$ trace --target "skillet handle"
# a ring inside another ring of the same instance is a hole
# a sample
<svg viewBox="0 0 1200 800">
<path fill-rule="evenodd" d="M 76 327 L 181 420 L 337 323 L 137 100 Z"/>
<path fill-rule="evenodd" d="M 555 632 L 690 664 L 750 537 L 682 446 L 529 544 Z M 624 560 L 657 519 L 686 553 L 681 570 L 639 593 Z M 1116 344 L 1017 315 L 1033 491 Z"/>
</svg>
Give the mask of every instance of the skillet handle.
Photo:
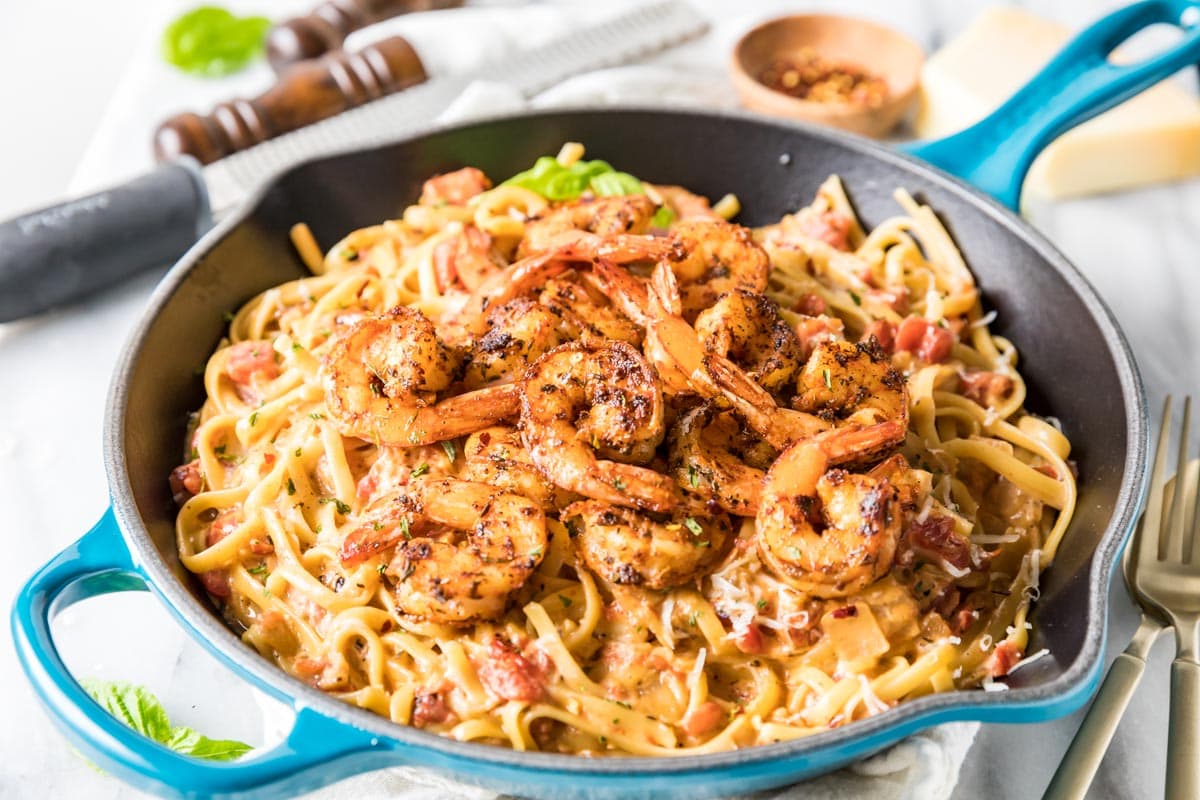
<svg viewBox="0 0 1200 800">
<path fill-rule="evenodd" d="M 969 182 L 988 193 L 1013 210 L 1018 210 L 1022 183 L 1035 157 L 1059 135 L 1141 92 L 1182 69 L 1200 61 L 1200 4 L 1192 0 L 1145 0 L 1109 14 L 1080 33 L 1028 83 L 991 114 L 969 128 L 942 139 L 905 145 L 901 149 Z M 1169 48 L 1139 63 L 1124 65 L 1111 64 L 1106 58 L 1116 47 L 1145 28 L 1158 23 L 1174 24 L 1184 30 L 1184 37 Z"/>
<path fill-rule="evenodd" d="M 401 762 L 391 744 L 351 726 L 298 706 L 294 726 L 284 741 L 265 751 L 256 751 L 236 762 L 212 762 L 181 755 L 139 734 L 99 706 L 76 681 L 62 661 L 51 635 L 50 622 L 60 610 L 88 597 L 119 591 L 143 591 L 149 588 L 133 562 L 110 508 L 92 530 L 49 562 L 24 585 L 17 596 L 12 615 L 12 632 L 18 658 L 36 693 L 54 721 L 75 747 L 100 767 L 142 789 L 166 797 L 291 796 L 369 769 Z"/>
</svg>

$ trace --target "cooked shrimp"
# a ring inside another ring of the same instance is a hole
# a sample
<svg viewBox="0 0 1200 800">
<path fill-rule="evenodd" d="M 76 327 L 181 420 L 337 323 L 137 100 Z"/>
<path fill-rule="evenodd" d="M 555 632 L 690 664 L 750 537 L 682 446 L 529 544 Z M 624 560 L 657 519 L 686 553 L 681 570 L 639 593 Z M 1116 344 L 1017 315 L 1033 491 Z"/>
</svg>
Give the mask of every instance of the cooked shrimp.
<svg viewBox="0 0 1200 800">
<path fill-rule="evenodd" d="M 809 414 L 777 405 L 775 399 L 735 364 L 723 356 L 706 353 L 696 329 L 680 315 L 681 303 L 674 274 L 666 262 L 659 262 L 654 271 L 650 286 L 615 265 L 597 262 L 597 273 L 631 316 L 638 316 L 646 326 L 645 353 L 661 378 L 665 392 L 672 395 L 698 394 L 703 398 L 732 406 L 757 433 L 779 450 L 797 440 L 829 428 L 829 423 Z"/>
<path fill-rule="evenodd" d="M 661 590 L 681 585 L 700 577 L 723 556 L 727 545 L 732 539 L 732 524 L 725 514 L 711 514 L 700 517 L 676 515 L 667 522 L 655 521 L 642 512 L 594 500 L 586 500 L 569 505 L 563 512 L 563 517 L 577 534 L 575 541 L 584 562 L 591 570 L 612 583 Z"/>
<path fill-rule="evenodd" d="M 747 228 L 725 222 L 696 220 L 679 223 L 671 229 L 670 237 L 678 246 L 681 257 L 671 260 L 671 266 L 681 285 L 682 312 L 686 319 L 693 319 L 700 311 L 711 306 L 724 294 L 739 289 L 760 293 L 766 289 L 770 264 L 766 252 L 754 242 Z"/>
<path fill-rule="evenodd" d="M 519 380 L 530 363 L 566 340 L 561 331 L 561 319 L 549 308 L 526 298 L 519 298 L 492 309 L 487 314 L 489 327 L 486 333 L 474 341 L 467 357 L 463 383 L 469 389 L 476 389 L 493 383 L 508 383 Z"/>
<path fill-rule="evenodd" d="M 825 341 L 818 344 L 808 359 L 798 381 L 798 393 L 792 402 L 794 407 L 830 420 L 844 420 L 853 424 L 869 424 L 891 419 L 908 420 L 907 392 L 903 376 L 893 368 L 885 353 L 873 342 Z"/>
<path fill-rule="evenodd" d="M 451 479 L 424 481 L 416 485 L 383 516 L 346 538 L 357 537 L 360 550 L 375 541 L 396 549 L 384 574 L 395 582 L 396 605 L 405 613 L 433 623 L 462 624 L 498 618 L 504 611 L 511 594 L 522 586 L 541 561 L 547 542 L 546 519 L 541 509 L 530 499 L 481 483 Z M 348 549 L 344 542 L 342 551 L 344 560 Z"/>
<path fill-rule="evenodd" d="M 597 338 L 623 341 L 635 346 L 641 346 L 642 333 L 638 325 L 631 321 L 601 292 L 591 286 L 590 275 L 575 275 L 573 280 L 569 275 L 547 281 L 539 297 L 540 305 L 560 319 L 560 328 L 565 338 L 578 339 Z"/>
<path fill-rule="evenodd" d="M 563 345 L 547 353 L 530 367 L 521 385 L 521 427 L 523 440 L 534 463 L 549 480 L 568 490 L 608 503 L 665 512 L 676 507 L 681 499 L 671 478 L 635 464 L 649 462 L 664 434 L 662 397 L 654 371 L 637 350 L 622 342 L 592 343 L 577 342 Z"/>
<path fill-rule="evenodd" d="M 754 516 L 757 511 L 766 470 L 777 455 L 775 449 L 753 438 L 730 412 L 718 413 L 709 406 L 701 406 L 684 413 L 672 428 L 670 436 L 670 468 L 679 486 L 687 492 L 695 493 L 714 501 L 727 512 L 742 516 Z"/>
<path fill-rule="evenodd" d="M 547 480 L 534 464 L 516 427 L 494 426 L 472 434 L 463 446 L 465 465 L 462 475 L 463 479 L 489 484 L 530 499 L 547 511 L 559 510 L 578 499 L 577 495 L 562 488 Z"/>
<path fill-rule="evenodd" d="M 774 301 L 764 295 L 742 289 L 735 289 L 722 297 L 713 305 L 700 313 L 695 322 L 695 328 L 708 353 L 724 356 L 737 365 L 766 391 L 776 395 L 792 386 L 802 363 L 802 347 L 793 328 L 783 320 Z"/>
<path fill-rule="evenodd" d="M 448 204 L 463 205 L 471 198 L 491 188 L 492 183 L 482 171 L 473 167 L 465 167 L 455 171 L 437 175 L 426 180 L 423 185 L 419 204 L 435 206 Z"/>
<path fill-rule="evenodd" d="M 849 463 L 894 446 L 896 420 L 865 427 L 842 428 L 795 443 L 768 470 L 756 519 L 756 531 L 761 559 L 776 575 L 801 591 L 820 597 L 842 597 L 859 591 L 886 574 L 892 565 L 903 519 L 896 489 L 886 477 L 851 473 L 834 465 Z"/>
<path fill-rule="evenodd" d="M 457 232 L 450 235 L 434 248 L 432 255 L 439 290 L 444 292 L 459 282 L 467 291 L 476 291 L 487 278 L 503 269 L 503 260 L 494 250 L 491 237 L 474 225 L 467 225 Z"/>
<path fill-rule="evenodd" d="M 636 236 L 647 232 L 656 209 L 655 203 L 643 194 L 614 197 L 585 198 L 560 204 L 546 212 L 539 218 L 525 223 L 525 234 L 518 253 L 522 256 L 560 249 L 565 245 L 583 241 L 595 242 L 598 238 L 628 235 Z"/>
<path fill-rule="evenodd" d="M 679 221 L 692 220 L 723 221 L 722 217 L 713 211 L 709 200 L 680 186 L 674 185 L 659 185 L 647 184 L 648 190 L 655 192 L 664 202 L 665 206 L 671 210 Z"/>
<path fill-rule="evenodd" d="M 385 445 L 398 446 L 422 445 L 460 437 L 502 420 L 516 417 L 521 397 L 515 384 L 503 385 L 459 395 L 436 402 L 437 393 L 446 389 L 454 378 L 458 360 L 437 336 L 432 322 L 416 309 L 399 307 L 383 315 L 362 319 L 337 339 L 324 360 L 325 401 L 339 432 Z"/>
</svg>

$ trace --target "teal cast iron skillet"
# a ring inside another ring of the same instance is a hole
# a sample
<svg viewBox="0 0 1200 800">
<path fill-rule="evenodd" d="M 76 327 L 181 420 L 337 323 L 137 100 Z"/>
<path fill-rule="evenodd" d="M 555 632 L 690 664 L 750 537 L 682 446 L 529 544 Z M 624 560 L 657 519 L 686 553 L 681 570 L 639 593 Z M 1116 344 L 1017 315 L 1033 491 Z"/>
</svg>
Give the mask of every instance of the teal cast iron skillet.
<svg viewBox="0 0 1200 800">
<path fill-rule="evenodd" d="M 1104 649 L 1107 589 L 1116 557 L 1136 517 L 1143 490 L 1147 422 L 1143 389 L 1127 343 L 1096 292 L 1053 246 L 1012 213 L 1026 169 L 1043 146 L 1065 130 L 1200 58 L 1200 30 L 1187 26 L 1198 12 L 1189 2 L 1150 0 L 1114 13 L 1085 31 L 1031 83 L 985 121 L 945 141 L 913 146 L 908 156 L 850 135 L 743 115 L 637 109 L 543 112 L 448 127 L 378 148 L 313 160 L 280 174 L 189 251 L 164 279 L 117 366 L 109 399 L 104 452 L 113 505 L 93 529 L 36 573 L 17 596 L 11 622 L 18 656 L 40 700 L 75 747 L 105 770 L 162 796 L 286 797 L 369 769 L 416 764 L 506 793 L 559 798 L 700 798 L 779 786 L 842 766 L 931 725 L 952 720 L 1027 722 L 1059 717 L 1080 707 L 1096 688 Z M 1051 652 L 1008 679 L 1008 692 L 957 691 L 920 697 L 871 718 L 804 739 L 731 752 L 676 758 L 593 758 L 522 752 L 441 738 L 349 706 L 283 673 L 243 644 L 220 620 L 196 581 L 178 562 L 173 531 L 175 512 L 166 478 L 178 460 L 186 415 L 204 400 L 197 373 L 223 333 L 222 314 L 269 287 L 306 274 L 289 243 L 289 226 L 305 220 L 326 248 L 353 229 L 393 216 L 417 197 L 424 178 L 470 164 L 497 178 L 513 174 L 572 139 L 585 143 L 590 154 L 650 181 L 683 185 L 711 197 L 734 191 L 744 204 L 740 222 L 761 226 L 807 203 L 824 177 L 838 172 L 868 227 L 897 212 L 891 192 L 903 186 L 940 213 L 978 279 L 986 307 L 998 311 L 995 330 L 1017 343 L 1029 389 L 1027 408 L 1062 420 L 1081 474 L 1078 508 L 1053 567 L 1043 575 L 1029 649 Z M 189 633 L 244 679 L 295 709 L 294 726 L 283 742 L 235 763 L 219 764 L 182 757 L 134 733 L 94 704 L 65 669 L 49 631 L 54 613 L 83 598 L 112 591 L 154 591 Z M 1163 21 L 1182 25 L 1185 37 L 1171 49 L 1137 66 L 1113 66 L 1104 59 L 1112 48 L 1141 28 Z"/>
</svg>

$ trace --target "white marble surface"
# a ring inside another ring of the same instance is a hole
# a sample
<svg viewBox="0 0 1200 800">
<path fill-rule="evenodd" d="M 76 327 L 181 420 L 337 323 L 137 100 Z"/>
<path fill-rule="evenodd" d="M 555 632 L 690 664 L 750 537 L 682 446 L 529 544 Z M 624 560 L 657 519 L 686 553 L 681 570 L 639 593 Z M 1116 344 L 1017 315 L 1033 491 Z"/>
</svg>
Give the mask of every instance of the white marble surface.
<svg viewBox="0 0 1200 800">
<path fill-rule="evenodd" d="M 114 361 L 157 276 L 150 274 L 75 307 L 0 328 L 0 507 L 8 541 L 9 562 L 0 576 L 0 605 L 7 611 L 17 587 L 38 566 L 85 531 L 106 506 L 106 488 L 101 461 L 100 434 L 108 377 Z M 188 4 L 133 0 L 96 4 L 49 0 L 41 3 L 0 3 L 0 75 L 10 76 L 0 81 L 0 108 L 27 110 L 0 123 L 0 216 L 62 194 L 127 61 L 144 53 L 166 14 Z M 1079 266 L 1113 308 L 1131 340 L 1156 408 L 1164 391 L 1193 391 L 1200 377 L 1200 319 L 1192 312 L 1199 299 L 1200 181 L 1114 196 L 1058 203 L 1029 209 L 1029 218 Z M 100 599 L 75 608 L 57 629 L 68 662 L 81 673 L 148 683 L 167 703 L 178 720 L 211 733 L 263 744 L 259 717 L 247 690 L 182 634 L 151 597 L 131 594 Z M 0 797 L 132 798 L 142 795 L 92 770 L 73 754 L 34 701 L 16 664 L 6 628 L 0 649 Z M 955 797 L 1011 799 L 1039 796 L 1078 722 L 1077 718 L 1026 726 L 985 726 L 968 757 Z M 1091 796 L 1098 798 L 1142 798 L 1161 794 L 1167 708 L 1166 670 L 1171 647 L 1161 641 Z M 891 22 L 932 47 L 968 21 L 984 3 L 946 0 L 876 3 L 864 1 L 792 3 L 791 8 L 834 8 Z M 1090 0 L 1037 3 L 1038 10 L 1076 27 L 1117 4 Z M 1126 643 L 1135 619 L 1121 587 L 1114 589 L 1110 650 L 1113 655 Z M 145 142 L 160 113 L 152 111 L 129 131 L 128 165 L 149 159 Z M 208 84 L 180 105 L 201 105 L 225 91 Z M 64 58 L 47 58 L 44 47 L 52 30 Z M 738 6 L 741 14 L 763 9 L 752 1 Z M 257 6 L 273 14 L 281 5 L 263 2 Z"/>
</svg>

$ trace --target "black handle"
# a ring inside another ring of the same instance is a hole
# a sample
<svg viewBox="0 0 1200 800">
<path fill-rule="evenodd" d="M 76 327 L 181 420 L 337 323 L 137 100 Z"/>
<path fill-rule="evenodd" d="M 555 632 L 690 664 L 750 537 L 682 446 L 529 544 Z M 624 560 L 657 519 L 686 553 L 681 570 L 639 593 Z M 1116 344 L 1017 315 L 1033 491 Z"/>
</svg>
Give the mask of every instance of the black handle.
<svg viewBox="0 0 1200 800">
<path fill-rule="evenodd" d="M 0 224 L 0 323 L 18 319 L 80 298 L 141 271 L 171 263 L 186 251 L 212 223 L 207 194 L 198 164 L 190 159 L 180 159 L 126 184 L 26 214 Z"/>
</svg>

